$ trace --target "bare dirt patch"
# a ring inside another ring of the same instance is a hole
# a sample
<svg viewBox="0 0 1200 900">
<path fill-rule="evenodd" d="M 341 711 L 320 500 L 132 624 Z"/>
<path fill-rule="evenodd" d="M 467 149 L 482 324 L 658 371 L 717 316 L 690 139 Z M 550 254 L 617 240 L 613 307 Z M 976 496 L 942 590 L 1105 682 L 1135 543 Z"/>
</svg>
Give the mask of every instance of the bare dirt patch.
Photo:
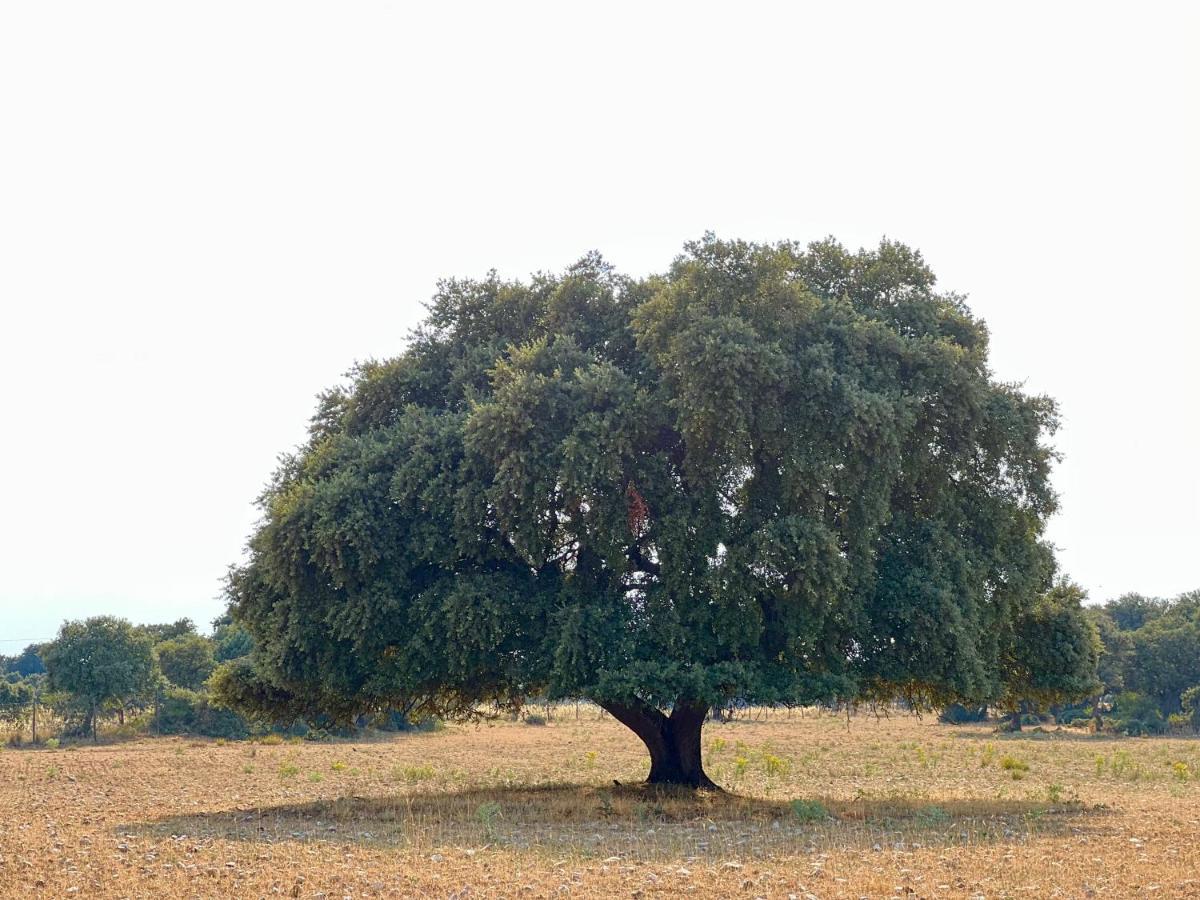
<svg viewBox="0 0 1200 900">
<path fill-rule="evenodd" d="M 509 723 L 402 736 L 374 742 L 270 745 L 165 739 L 68 750 L 8 750 L 0 754 L 0 896 L 241 897 L 647 897 L 651 896 L 840 897 L 1200 897 L 1200 741 L 1178 739 L 1103 739 L 1076 732 L 998 736 L 983 727 L 948 727 L 906 716 L 850 718 L 779 713 L 705 727 L 706 766 L 726 795 L 654 790 L 637 784 L 647 767 L 640 743 L 622 727 L 587 710 L 560 712 L 546 728 Z"/>
</svg>

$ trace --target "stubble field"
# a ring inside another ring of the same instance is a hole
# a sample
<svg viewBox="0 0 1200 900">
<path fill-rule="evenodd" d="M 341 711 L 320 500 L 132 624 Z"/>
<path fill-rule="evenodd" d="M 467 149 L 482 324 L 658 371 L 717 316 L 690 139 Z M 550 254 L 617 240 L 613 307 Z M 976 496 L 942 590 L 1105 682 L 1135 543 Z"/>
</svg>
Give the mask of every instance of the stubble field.
<svg viewBox="0 0 1200 900">
<path fill-rule="evenodd" d="M 648 765 L 642 747 L 628 731 L 591 709 L 566 707 L 544 727 L 516 723 L 466 726 L 364 742 L 262 744 L 166 739 L 58 750 L 7 750 L 0 754 L 0 895 L 7 897 L 657 897 L 1200 897 L 1200 741 L 1183 739 L 1111 739 L 1074 731 L 996 735 L 989 726 L 947 726 L 905 715 L 844 717 L 776 712 L 705 726 L 707 771 L 730 792 L 723 795 L 661 794 L 637 786 Z"/>
</svg>

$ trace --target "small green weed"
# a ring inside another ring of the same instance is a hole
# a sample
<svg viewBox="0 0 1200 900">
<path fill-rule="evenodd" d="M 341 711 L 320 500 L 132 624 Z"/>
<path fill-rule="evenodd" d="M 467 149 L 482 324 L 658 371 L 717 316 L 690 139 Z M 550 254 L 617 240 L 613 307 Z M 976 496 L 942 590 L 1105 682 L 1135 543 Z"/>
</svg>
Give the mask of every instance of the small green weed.
<svg viewBox="0 0 1200 900">
<path fill-rule="evenodd" d="M 395 780 L 402 781 L 409 783 L 416 783 L 432 779 L 435 775 L 435 771 L 433 767 L 429 765 L 409 765 L 411 766 L 396 767 L 393 771 L 393 776 Z"/>
<path fill-rule="evenodd" d="M 795 818 L 801 822 L 811 822 L 827 820 L 831 817 L 828 808 L 822 803 L 818 801 L 796 799 L 791 802 L 790 807 Z"/>
<path fill-rule="evenodd" d="M 999 765 L 1003 770 L 1008 772 L 1013 780 L 1022 780 L 1030 770 L 1029 764 L 1014 757 L 1007 755 L 1001 758 Z"/>
<path fill-rule="evenodd" d="M 942 807 L 935 805 L 930 805 L 921 808 L 917 811 L 916 818 L 919 823 L 926 826 L 937 825 L 942 825 L 950 820 L 950 814 Z"/>
<path fill-rule="evenodd" d="M 763 758 L 763 765 L 765 773 L 769 777 L 785 775 L 791 770 L 791 763 L 788 759 L 769 753 L 764 753 Z"/>
<path fill-rule="evenodd" d="M 493 842 L 497 839 L 496 826 L 496 820 L 503 817 L 501 804 L 493 801 L 484 803 L 477 808 L 475 817 L 483 826 L 487 840 Z"/>
</svg>

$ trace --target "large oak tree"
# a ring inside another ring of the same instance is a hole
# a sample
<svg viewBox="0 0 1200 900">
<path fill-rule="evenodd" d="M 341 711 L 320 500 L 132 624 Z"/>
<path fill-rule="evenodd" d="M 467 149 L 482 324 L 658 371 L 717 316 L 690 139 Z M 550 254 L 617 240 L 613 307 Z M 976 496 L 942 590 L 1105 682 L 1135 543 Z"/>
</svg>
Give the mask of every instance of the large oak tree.
<svg viewBox="0 0 1200 900">
<path fill-rule="evenodd" d="M 1006 695 L 1004 660 L 1023 620 L 1051 584 L 1054 559 L 1041 535 L 1055 498 L 1048 482 L 1055 405 L 996 379 L 988 368 L 988 334 L 958 295 L 940 292 L 920 254 L 895 242 L 852 254 L 832 240 L 804 247 L 720 241 L 710 236 L 688 246 L 664 275 L 625 278 L 594 254 L 554 277 L 444 281 L 401 355 L 358 367 L 350 384 L 323 395 L 306 445 L 286 458 L 261 499 L 264 520 L 250 541 L 250 560 L 230 574 L 231 610 L 256 640 L 254 655 L 217 673 L 217 692 L 259 712 L 318 712 L 342 718 L 389 707 L 456 716 L 519 703 L 533 693 L 593 699 L 636 733 L 650 750 L 650 782 L 710 785 L 701 765 L 700 730 L 709 708 L 732 703 L 788 704 L 902 696 L 919 703 L 993 700 Z"/>
</svg>

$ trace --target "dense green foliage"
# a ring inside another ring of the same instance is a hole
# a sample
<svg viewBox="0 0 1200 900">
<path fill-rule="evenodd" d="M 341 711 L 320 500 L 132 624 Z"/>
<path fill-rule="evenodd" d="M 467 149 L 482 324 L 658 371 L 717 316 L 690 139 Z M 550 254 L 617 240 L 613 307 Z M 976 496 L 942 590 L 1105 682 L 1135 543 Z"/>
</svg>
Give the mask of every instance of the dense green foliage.
<svg viewBox="0 0 1200 900">
<path fill-rule="evenodd" d="M 218 620 L 213 638 L 198 634 L 192 622 L 185 618 L 169 624 L 134 626 L 122 619 L 101 617 L 64 624 L 56 640 L 40 647 L 30 647 L 17 657 L 0 657 L 0 722 L 14 728 L 13 739 L 20 741 L 22 731 L 31 730 L 34 703 L 42 711 L 40 736 L 45 737 L 48 724 L 67 735 L 91 733 L 95 738 L 100 720 L 114 716 L 124 723 L 120 733 L 188 733 L 227 737 L 246 735 L 248 725 L 239 715 L 212 702 L 206 686 L 219 654 L 230 660 L 249 651 L 247 634 L 226 619 Z M 43 654 L 50 669 L 49 676 L 38 674 Z M 137 714 L 134 720 L 126 719 L 127 712 Z"/>
<path fill-rule="evenodd" d="M 175 686 L 193 691 L 200 691 L 215 668 L 214 641 L 193 633 L 168 639 L 160 642 L 155 646 L 155 653 L 160 670 L 164 677 Z"/>
<path fill-rule="evenodd" d="M 14 674 L 22 678 L 45 673 L 45 667 L 41 658 L 39 645 L 30 644 L 19 654 L 12 657 L 0 656 L 0 674 L 9 675 Z"/>
<path fill-rule="evenodd" d="M 1082 604 L 1087 595 L 1080 587 L 1066 580 L 1061 580 L 1036 603 L 1017 617 L 1003 658 L 1006 692 L 1001 704 L 1018 711 L 1023 703 L 1041 707 L 1094 694 L 1101 686 L 1096 674 L 1101 647 L 1097 630 L 1084 614 Z"/>
<path fill-rule="evenodd" d="M 919 702 L 998 699 L 1010 693 L 1011 652 L 1024 616 L 1037 613 L 1054 571 L 1041 529 L 1056 500 L 1048 482 L 1055 406 L 990 377 L 986 332 L 958 296 L 938 292 L 921 255 L 897 243 L 851 254 L 834 242 L 765 246 L 708 239 L 689 245 L 666 274 L 637 280 L 620 276 L 597 256 L 588 256 L 559 276 L 444 282 L 402 356 L 359 367 L 351 384 L 323 396 L 305 447 L 285 461 L 261 500 L 266 521 L 251 539 L 251 560 L 230 576 L 231 609 L 255 639 L 254 667 L 240 666 L 222 681 L 232 700 L 326 712 L 343 717 L 401 704 L 441 714 L 470 714 L 482 704 L 515 705 L 535 690 L 637 710 L 900 696 Z"/>
<path fill-rule="evenodd" d="M 250 653 L 252 646 L 252 639 L 247 631 L 241 626 L 233 621 L 231 616 L 226 615 L 214 621 L 213 647 L 214 659 L 218 662 L 224 662 L 246 656 Z"/>
<path fill-rule="evenodd" d="M 1155 732 L 1165 729 L 1169 721 L 1195 728 L 1200 722 L 1186 704 L 1189 690 L 1200 685 L 1200 592 L 1194 591 L 1170 600 L 1128 594 L 1088 612 L 1100 635 L 1102 643 L 1099 672 L 1104 694 L 1112 696 L 1110 718 L 1115 729 L 1132 733 Z"/>
</svg>

